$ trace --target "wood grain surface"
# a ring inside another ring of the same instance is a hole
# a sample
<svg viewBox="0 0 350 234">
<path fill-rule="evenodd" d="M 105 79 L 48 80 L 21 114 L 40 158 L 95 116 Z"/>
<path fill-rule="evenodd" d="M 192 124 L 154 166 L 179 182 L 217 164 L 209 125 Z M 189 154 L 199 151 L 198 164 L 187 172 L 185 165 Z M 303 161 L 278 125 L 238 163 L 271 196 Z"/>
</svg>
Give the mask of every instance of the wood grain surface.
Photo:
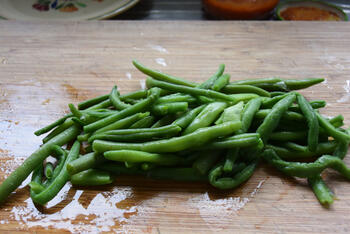
<svg viewBox="0 0 350 234">
<path fill-rule="evenodd" d="M 239 22 L 152 22 L 91 22 L 69 23 L 37 23 L 2 21 L 0 28 L 0 182 L 40 145 L 41 139 L 33 134 L 35 130 L 62 116 L 68 109 L 66 105 L 109 92 L 113 84 L 118 84 L 121 93 L 137 90 L 143 85 L 145 77 L 132 66 L 131 60 L 135 58 L 153 68 L 194 81 L 204 81 L 215 71 L 220 63 L 224 63 L 233 80 L 248 78 L 279 76 L 286 78 L 325 77 L 326 82 L 301 92 L 309 99 L 324 99 L 329 103 L 322 113 L 329 116 L 344 114 L 346 127 L 350 125 L 350 23 Z M 262 165 L 248 182 L 234 191 L 224 192 L 213 189 L 208 184 L 154 181 L 136 177 L 119 177 L 112 186 L 85 189 L 66 186 L 56 199 L 44 207 L 35 207 L 29 198 L 28 186 L 22 185 L 0 209 L 0 233 L 28 232 L 32 233 L 67 232 L 188 233 L 214 233 L 218 232 L 243 233 L 271 232 L 276 233 L 298 232 L 319 233 L 350 232 L 350 184 L 331 170 L 325 173 L 325 179 L 338 198 L 330 209 L 322 208 L 305 181 L 286 177 L 268 166 Z M 350 166 L 350 159 L 346 159 L 346 163 Z"/>
</svg>

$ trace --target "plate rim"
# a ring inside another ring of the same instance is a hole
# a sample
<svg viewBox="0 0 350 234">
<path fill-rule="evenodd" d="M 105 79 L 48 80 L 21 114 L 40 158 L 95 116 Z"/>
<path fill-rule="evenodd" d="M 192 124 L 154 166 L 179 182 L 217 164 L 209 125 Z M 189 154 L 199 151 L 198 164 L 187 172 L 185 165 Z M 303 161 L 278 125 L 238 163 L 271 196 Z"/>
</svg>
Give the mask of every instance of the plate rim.
<svg viewBox="0 0 350 234">
<path fill-rule="evenodd" d="M 76 20 L 99 20 L 108 19 L 115 16 L 120 14 L 126 11 L 136 5 L 140 0 L 130 0 L 123 5 L 122 6 L 104 13 L 103 13 L 100 15 L 93 17 L 89 18 L 75 19 Z M 0 20 L 19 20 L 15 18 L 7 18 L 1 15 L 0 16 Z M 43 20 L 43 18 L 38 18 L 36 19 L 32 19 L 35 20 Z M 59 20 L 61 19 L 56 19 Z"/>
</svg>

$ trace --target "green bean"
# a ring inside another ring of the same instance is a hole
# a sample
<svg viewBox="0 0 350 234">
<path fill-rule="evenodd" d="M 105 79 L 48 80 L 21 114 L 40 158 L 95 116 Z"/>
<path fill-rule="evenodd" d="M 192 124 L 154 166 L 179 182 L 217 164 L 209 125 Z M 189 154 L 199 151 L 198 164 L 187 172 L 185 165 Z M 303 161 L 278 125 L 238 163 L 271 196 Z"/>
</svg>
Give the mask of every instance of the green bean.
<svg viewBox="0 0 350 234">
<path fill-rule="evenodd" d="M 203 146 L 198 148 L 198 150 L 213 149 L 225 149 L 241 147 L 246 147 L 255 146 L 259 144 L 259 140 L 260 140 L 259 134 L 255 133 L 250 133 L 248 134 L 242 134 L 218 140 L 215 141 Z"/>
<path fill-rule="evenodd" d="M 197 99 L 192 96 L 187 94 L 175 93 L 176 94 L 171 94 L 166 96 L 160 97 L 156 102 L 156 104 L 166 103 L 173 102 L 182 102 L 193 103 L 197 102 Z"/>
<path fill-rule="evenodd" d="M 259 95 L 259 96 L 270 97 L 270 93 L 258 87 L 250 85 L 240 85 L 231 84 L 227 85 L 221 90 L 225 93 L 231 94 L 242 93 L 253 93 Z"/>
<path fill-rule="evenodd" d="M 203 151 L 199 157 L 195 160 L 193 164 L 193 168 L 197 170 L 201 175 L 207 175 L 208 170 L 209 171 L 219 158 L 221 153 L 220 151 Z"/>
<path fill-rule="evenodd" d="M 59 173 L 45 189 L 39 193 L 32 196 L 32 200 L 36 203 L 43 205 L 54 198 L 61 189 L 69 179 L 69 175 L 66 168 L 66 165 L 71 161 L 78 157 L 80 146 L 80 144 L 77 140 L 73 145 L 65 161 L 64 165 L 62 169 Z"/>
<path fill-rule="evenodd" d="M 170 180 L 181 181 L 204 181 L 208 180 L 206 175 L 201 175 L 196 169 L 192 168 L 156 168 L 147 172 L 147 177 L 149 177 L 153 179 Z"/>
<path fill-rule="evenodd" d="M 334 127 L 330 122 L 318 113 L 316 113 L 320 126 L 331 136 L 335 139 L 339 141 L 343 141 L 348 142 L 350 141 L 350 135 L 349 135 L 346 133 L 342 132 Z"/>
<path fill-rule="evenodd" d="M 72 114 L 68 114 L 63 117 L 44 127 L 34 132 L 35 135 L 38 136 L 48 132 L 54 128 L 64 123 L 66 120 L 67 119 L 73 116 Z"/>
<path fill-rule="evenodd" d="M 238 122 L 228 122 L 218 125 L 199 129 L 194 132 L 184 136 L 176 137 L 169 139 L 148 142 L 142 143 L 120 143 L 97 140 L 93 141 L 93 150 L 99 152 L 103 152 L 113 150 L 119 150 L 123 149 L 136 150 L 148 152 L 164 153 L 167 152 L 176 152 L 195 147 L 201 146 L 219 137 L 223 137 L 231 134 L 240 128 L 241 124 L 237 121 Z"/>
<path fill-rule="evenodd" d="M 326 154 L 332 154 L 337 146 L 337 143 L 333 141 L 329 141 L 331 142 L 325 142 L 319 143 L 315 152 L 310 152 L 306 146 L 303 151 L 292 151 L 282 147 L 273 145 L 266 145 L 266 149 L 271 149 L 275 151 L 280 157 L 286 160 L 291 160 L 300 159 L 311 158 Z"/>
<path fill-rule="evenodd" d="M 107 94 L 105 95 L 103 95 L 90 99 L 84 101 L 79 103 L 78 105 L 78 109 L 81 110 L 86 109 L 92 106 L 102 102 L 103 101 L 107 100 L 109 97 L 109 95 Z"/>
<path fill-rule="evenodd" d="M 133 124 L 135 122 L 148 116 L 149 116 L 150 113 L 148 112 L 144 113 L 137 113 L 122 119 L 118 120 L 113 123 L 110 124 L 95 131 L 93 135 L 91 136 L 98 134 L 108 131 L 118 129 L 127 128 Z M 91 142 L 91 140 L 89 137 L 89 142 Z"/>
<path fill-rule="evenodd" d="M 334 196 L 328 187 L 323 180 L 320 175 L 315 176 L 310 178 L 308 178 L 308 182 L 314 193 L 321 204 L 327 206 L 331 205 L 333 202 L 333 198 Z"/>
<path fill-rule="evenodd" d="M 44 190 L 45 188 L 42 184 L 42 177 L 44 169 L 42 162 L 40 165 L 35 168 L 32 174 L 31 181 L 29 184 L 30 188 L 30 195 L 32 196 L 36 194 L 34 193 L 38 193 Z"/>
<path fill-rule="evenodd" d="M 135 163 L 142 163 L 146 162 L 153 163 L 158 165 L 171 166 L 179 164 L 182 162 L 182 158 L 174 155 L 166 154 L 161 154 L 144 152 L 140 151 L 130 150 L 116 150 L 114 151 L 110 151 L 104 152 L 104 157 L 109 160 L 122 162 Z"/>
<path fill-rule="evenodd" d="M 165 103 L 154 105 L 152 108 L 152 113 L 159 116 L 160 115 L 162 116 L 170 114 L 175 114 L 179 112 L 183 112 L 187 111 L 188 107 L 188 103 L 186 102 L 168 102 L 170 103 Z"/>
<path fill-rule="evenodd" d="M 344 118 L 342 115 L 338 115 L 330 119 L 328 119 L 329 123 L 330 123 L 336 128 L 343 126 L 343 122 Z"/>
<path fill-rule="evenodd" d="M 348 151 L 349 146 L 349 142 L 347 141 L 340 141 L 334 151 L 333 155 L 341 159 L 344 159 Z"/>
<path fill-rule="evenodd" d="M 251 125 L 253 119 L 259 109 L 261 105 L 261 100 L 260 98 L 257 98 L 250 100 L 245 106 L 242 112 L 241 119 L 241 121 L 242 125 L 240 130 L 238 130 L 237 134 L 241 134 L 247 132 Z"/>
<path fill-rule="evenodd" d="M 179 126 L 183 129 L 185 129 L 196 117 L 205 107 L 207 105 L 201 105 L 183 114 L 184 115 L 174 121 L 172 124 L 175 125 Z"/>
<path fill-rule="evenodd" d="M 292 93 L 287 96 L 279 101 L 273 106 L 271 111 L 266 117 L 263 122 L 257 130 L 257 133 L 259 133 L 261 138 L 262 139 L 265 144 L 271 134 L 278 125 L 279 122 L 284 113 L 285 113 L 290 105 L 294 102 L 295 98 L 296 98 L 294 93 Z"/>
<path fill-rule="evenodd" d="M 304 89 L 319 83 L 323 82 L 325 80 L 322 78 L 305 78 L 307 79 L 302 79 L 296 80 L 290 79 L 284 80 L 284 82 L 286 85 L 288 90 L 295 90 Z"/>
<path fill-rule="evenodd" d="M 279 132 L 273 132 L 270 137 L 271 140 L 278 141 L 296 141 L 305 139 L 306 136 L 307 138 L 307 132 L 305 131 L 293 131 L 295 132 L 289 131 L 283 131 Z"/>
<path fill-rule="evenodd" d="M 225 109 L 218 119 L 215 122 L 215 124 L 220 124 L 224 122 L 231 121 L 240 121 L 241 119 L 241 114 L 244 106 L 244 102 L 242 101 L 238 103 Z M 208 106 L 211 105 L 210 103 Z"/>
<path fill-rule="evenodd" d="M 170 91 L 183 93 L 192 95 L 197 96 L 203 96 L 211 98 L 224 100 L 232 102 L 236 102 L 236 99 L 228 95 L 222 93 L 207 89 L 203 89 L 190 87 L 187 86 L 174 84 L 161 81 L 155 80 L 151 78 L 147 78 L 146 83 L 147 87 L 151 88 L 152 87 L 157 87 L 168 90 Z"/>
<path fill-rule="evenodd" d="M 286 94 L 286 92 L 280 91 L 271 91 L 273 92 L 269 92 L 271 98 L 282 95 Z"/>
<path fill-rule="evenodd" d="M 148 128 L 136 129 L 141 131 L 136 131 L 134 133 L 126 134 L 118 134 L 108 133 L 113 131 L 114 130 L 105 132 L 106 133 L 98 134 L 94 135 L 91 139 L 91 141 L 99 139 L 100 140 L 104 140 L 120 142 L 138 142 L 154 140 L 168 138 L 178 135 L 178 134 L 181 130 L 180 126 L 174 125 L 167 125 L 167 126 L 156 128 Z M 144 129 L 144 133 L 143 131 L 142 133 L 142 129 Z M 154 131 L 149 131 L 151 130 L 156 130 Z"/>
<path fill-rule="evenodd" d="M 226 159 L 223 166 L 223 171 L 226 173 L 228 173 L 232 171 L 234 164 L 237 159 L 239 155 L 239 148 L 233 148 L 228 150 L 226 155 Z"/>
<path fill-rule="evenodd" d="M 77 136 L 77 140 L 80 142 L 89 141 L 87 140 L 91 137 L 91 133 L 87 133 L 82 135 Z"/>
<path fill-rule="evenodd" d="M 173 122 L 176 117 L 175 115 L 166 115 L 164 116 L 152 125 L 151 128 L 157 128 L 162 127 L 168 125 Z"/>
<path fill-rule="evenodd" d="M 119 98 L 123 101 L 125 101 L 127 99 L 142 99 L 147 97 L 147 92 L 149 91 L 145 90 L 140 90 L 132 92 L 119 96 L 121 97 Z"/>
<path fill-rule="evenodd" d="M 263 78 L 259 79 L 254 79 L 240 80 L 231 82 L 230 84 L 241 85 L 254 85 L 262 83 L 276 83 L 281 81 L 281 79 L 279 78 Z"/>
<path fill-rule="evenodd" d="M 251 100 L 252 99 L 261 97 L 259 95 L 252 93 L 242 93 L 240 94 L 234 94 L 228 95 L 237 101 L 234 102 L 237 103 L 241 101 L 247 102 Z"/>
<path fill-rule="evenodd" d="M 313 109 L 318 109 L 322 108 L 326 106 L 326 102 L 322 100 L 312 100 L 314 101 L 310 101 L 309 103 Z M 291 111 L 300 112 L 300 110 L 299 105 L 295 104 L 294 104 L 288 109 Z"/>
<path fill-rule="evenodd" d="M 276 103 L 284 98 L 289 95 L 290 95 L 290 93 L 286 93 L 286 94 L 278 96 L 276 96 L 272 98 L 266 98 L 262 100 L 262 107 L 265 108 L 272 108 Z"/>
<path fill-rule="evenodd" d="M 132 105 L 127 104 L 120 100 L 119 94 L 117 90 L 117 86 L 115 85 L 112 89 L 111 94 L 110 92 L 109 98 L 112 104 L 115 108 L 117 110 L 123 110 L 130 107 Z"/>
<path fill-rule="evenodd" d="M 286 111 L 283 115 L 282 117 L 284 120 L 301 121 L 305 121 L 305 117 L 301 114 L 297 112 L 290 111 Z M 271 109 L 262 109 L 258 111 L 257 111 L 254 117 L 258 119 L 262 119 L 266 118 L 266 117 L 271 111 Z"/>
<path fill-rule="evenodd" d="M 131 115 L 142 111 L 146 109 L 158 98 L 159 94 L 159 89 L 151 89 L 150 96 L 149 94 L 148 98 L 132 106 L 117 113 L 100 120 L 85 126 L 84 127 L 84 131 L 87 132 L 92 132 L 107 126 L 113 123 L 114 122 Z"/>
<path fill-rule="evenodd" d="M 75 174 L 80 172 L 94 167 L 106 161 L 102 154 L 100 154 L 95 152 L 91 152 L 91 153 L 86 154 L 70 162 L 66 165 L 68 173 L 71 175 Z"/>
<path fill-rule="evenodd" d="M 54 167 L 52 163 L 48 162 L 45 164 L 44 173 L 46 177 L 46 178 L 51 179 L 53 175 L 53 173 Z"/>
<path fill-rule="evenodd" d="M 193 132 L 198 129 L 201 128 L 210 126 L 218 117 L 224 110 L 227 105 L 226 103 L 222 102 L 215 102 L 207 105 L 194 119 L 187 127 L 183 132 L 183 136 Z"/>
<path fill-rule="evenodd" d="M 5 199 L 18 187 L 39 164 L 43 162 L 43 161 L 50 153 L 52 145 L 63 145 L 72 140 L 80 133 L 80 128 L 74 125 L 67 129 L 63 132 L 54 137 L 44 144 L 29 157 L 13 172 L 6 178 L 0 186 L 0 203 L 4 202 Z"/>
<path fill-rule="evenodd" d="M 210 89 L 213 85 L 215 81 L 216 80 L 223 74 L 225 67 L 225 65 L 224 64 L 220 64 L 218 69 L 215 74 L 208 79 L 208 80 L 201 84 L 196 87 L 200 88 L 205 89 Z"/>
<path fill-rule="evenodd" d="M 133 64 L 138 70 L 147 75 L 153 78 L 158 80 L 167 82 L 175 84 L 182 85 L 190 87 L 194 87 L 198 85 L 194 83 L 185 80 L 181 78 L 180 78 L 165 74 L 155 70 L 152 70 L 144 66 L 137 61 L 135 60 L 133 60 Z"/>
<path fill-rule="evenodd" d="M 99 170 L 95 169 L 89 169 L 78 173 L 71 176 L 70 180 L 73 185 L 84 186 L 91 186 L 104 185 L 109 184 L 113 182 L 113 180 L 109 172 Z"/>
<path fill-rule="evenodd" d="M 110 100 L 108 99 L 106 100 L 105 100 L 92 106 L 91 106 L 85 110 L 97 110 L 103 108 L 107 108 L 111 106 L 112 104 Z"/>
<path fill-rule="evenodd" d="M 45 143 L 49 141 L 51 139 L 64 131 L 70 127 L 74 124 L 74 120 L 73 122 L 72 118 L 67 118 L 62 124 L 58 126 L 44 138 L 42 139 L 43 143 Z"/>
<path fill-rule="evenodd" d="M 84 110 L 80 112 L 84 115 L 83 116 L 82 118 L 83 118 L 87 116 L 96 117 L 94 118 L 100 119 L 116 113 L 118 111 L 107 109 L 99 109 L 97 110 Z"/>
<path fill-rule="evenodd" d="M 318 119 L 317 118 L 316 113 L 312 107 L 301 94 L 297 94 L 297 99 L 299 106 L 307 121 L 308 127 L 309 127 L 308 132 L 308 136 L 307 140 L 308 144 L 308 147 L 311 152 L 316 151 L 318 143 L 319 127 Z"/>
<path fill-rule="evenodd" d="M 81 118 L 82 114 L 71 102 L 69 105 L 68 103 L 68 106 L 70 110 L 73 115 L 74 116 L 78 118 Z"/>
<path fill-rule="evenodd" d="M 216 79 L 211 88 L 212 90 L 216 91 L 220 91 L 222 89 L 229 83 L 230 79 L 230 75 L 228 74 L 223 74 L 225 75 L 221 75 L 218 79 Z"/>
<path fill-rule="evenodd" d="M 346 178 L 350 180 L 350 169 L 346 166 L 342 160 L 336 157 L 328 155 L 324 155 L 319 158 L 314 162 L 310 163 L 291 162 L 283 161 L 272 149 L 266 149 L 263 154 L 264 159 L 265 159 L 279 170 L 286 174 L 290 176 L 294 176 L 304 178 L 308 178 L 316 176 L 320 174 L 323 170 L 327 168 L 331 168 L 337 171 Z"/>
<path fill-rule="evenodd" d="M 246 167 L 241 171 L 237 173 L 232 177 L 224 177 L 220 178 L 222 175 L 224 171 L 223 170 L 223 165 L 221 164 L 218 165 L 211 170 L 209 174 L 209 181 L 211 185 L 217 188 L 222 189 L 232 189 L 237 187 L 248 180 L 252 175 L 256 167 L 257 163 L 258 162 L 253 162 Z"/>
<path fill-rule="evenodd" d="M 153 116 L 146 116 L 148 117 L 144 117 L 144 118 L 139 120 L 133 124 L 128 128 L 132 129 L 145 128 L 151 127 L 154 123 L 155 121 L 155 117 Z"/>
</svg>

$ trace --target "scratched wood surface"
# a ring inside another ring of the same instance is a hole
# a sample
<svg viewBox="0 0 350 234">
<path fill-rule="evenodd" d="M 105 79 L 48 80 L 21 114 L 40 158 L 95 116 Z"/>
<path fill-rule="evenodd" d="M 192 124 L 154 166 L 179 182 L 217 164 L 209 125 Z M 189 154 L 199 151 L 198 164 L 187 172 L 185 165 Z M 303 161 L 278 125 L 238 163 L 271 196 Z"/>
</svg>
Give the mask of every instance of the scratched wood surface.
<svg viewBox="0 0 350 234">
<path fill-rule="evenodd" d="M 121 94 L 141 88 L 145 77 L 132 66 L 131 60 L 135 58 L 148 66 L 195 81 L 203 81 L 214 72 L 220 63 L 225 63 L 233 79 L 278 76 L 287 78 L 326 77 L 326 82 L 301 92 L 309 99 L 326 99 L 329 105 L 321 112 L 329 116 L 344 114 L 346 127 L 350 125 L 350 25 L 346 23 L 241 22 L 92 22 L 70 23 L 29 23 L 5 21 L 0 24 L 0 182 L 40 145 L 41 138 L 33 135 L 34 131 L 63 115 L 67 110 L 67 103 L 75 103 L 94 96 L 108 93 L 114 84 L 118 84 Z M 118 178 L 112 186 L 84 189 L 66 185 L 57 198 L 45 207 L 35 207 L 29 198 L 28 186 L 24 183 L 0 209 L 0 233 L 29 232 L 43 233 L 52 232 L 74 232 L 184 233 L 195 232 L 199 233 L 232 232 L 238 233 L 271 232 L 279 233 L 294 232 L 322 233 L 349 232 L 350 218 L 350 184 L 331 170 L 326 172 L 325 179 L 338 198 L 330 209 L 322 208 L 304 181 L 285 177 L 268 166 L 262 165 L 248 182 L 236 190 L 227 192 L 218 191 L 205 184 L 180 183 L 124 177 Z M 350 159 L 345 160 L 350 166 Z"/>
</svg>

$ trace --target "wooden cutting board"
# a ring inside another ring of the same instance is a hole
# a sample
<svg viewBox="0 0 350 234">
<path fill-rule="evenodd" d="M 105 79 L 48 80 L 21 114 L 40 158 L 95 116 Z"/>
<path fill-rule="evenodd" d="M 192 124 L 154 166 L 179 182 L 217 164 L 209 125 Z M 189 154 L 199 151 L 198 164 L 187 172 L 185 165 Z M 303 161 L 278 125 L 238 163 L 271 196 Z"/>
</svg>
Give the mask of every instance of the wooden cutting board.
<svg viewBox="0 0 350 234">
<path fill-rule="evenodd" d="M 248 78 L 280 76 L 286 78 L 325 77 L 326 82 L 301 92 L 309 99 L 323 99 L 329 103 L 322 113 L 329 116 L 344 114 L 346 127 L 350 122 L 350 23 L 240 22 L 127 22 L 36 23 L 1 21 L 0 29 L 0 182 L 40 145 L 41 138 L 33 135 L 34 131 L 67 113 L 67 103 L 75 103 L 99 95 L 108 93 L 113 85 L 117 84 L 122 93 L 140 89 L 144 84 L 145 76 L 132 67 L 131 60 L 136 58 L 144 64 L 171 74 L 195 81 L 204 81 L 215 71 L 220 63 L 224 63 L 233 80 Z M 68 232 L 191 233 L 207 233 L 226 232 L 237 233 L 272 232 L 276 233 L 297 232 L 319 233 L 350 232 L 350 183 L 331 170 L 325 173 L 325 179 L 338 198 L 330 209 L 325 209 L 318 202 L 305 181 L 286 177 L 269 166 L 262 165 L 248 182 L 234 191 L 218 191 L 205 184 L 168 182 L 126 177 L 118 178 L 112 186 L 84 189 L 65 186 L 60 195 L 45 208 L 35 207 L 29 198 L 28 186 L 22 185 L 0 209 L 0 233 L 29 232 L 43 233 L 52 232 Z M 345 160 L 350 166 L 350 159 Z"/>
</svg>

